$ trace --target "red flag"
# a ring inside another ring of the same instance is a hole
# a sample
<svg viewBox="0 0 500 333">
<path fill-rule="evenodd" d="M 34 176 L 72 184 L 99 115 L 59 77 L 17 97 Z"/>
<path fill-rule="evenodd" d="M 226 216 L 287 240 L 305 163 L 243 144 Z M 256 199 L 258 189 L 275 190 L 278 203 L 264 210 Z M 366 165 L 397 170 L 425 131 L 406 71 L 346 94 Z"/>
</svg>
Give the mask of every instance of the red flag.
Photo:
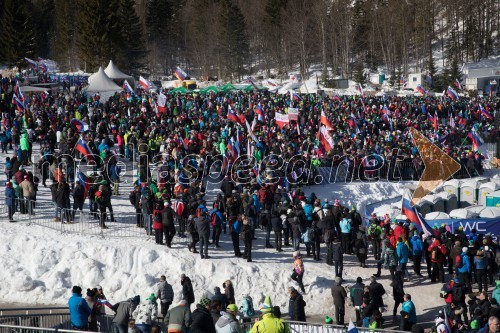
<svg viewBox="0 0 500 333">
<path fill-rule="evenodd" d="M 329 130 L 333 130 L 333 127 L 329 121 L 324 111 L 322 109 L 321 113 L 320 122 Z"/>
</svg>

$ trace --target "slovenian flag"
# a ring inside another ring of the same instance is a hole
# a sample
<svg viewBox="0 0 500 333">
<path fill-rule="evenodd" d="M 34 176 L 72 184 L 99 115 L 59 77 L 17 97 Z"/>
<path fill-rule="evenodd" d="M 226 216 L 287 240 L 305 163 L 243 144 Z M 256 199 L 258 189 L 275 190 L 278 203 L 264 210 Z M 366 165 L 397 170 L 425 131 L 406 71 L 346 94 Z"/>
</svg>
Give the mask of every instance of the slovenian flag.
<svg viewBox="0 0 500 333">
<path fill-rule="evenodd" d="M 145 77 L 140 76 L 139 81 L 139 83 L 143 89 L 148 90 L 149 90 L 149 85 L 150 87 L 149 81 L 144 78 Z"/>
<path fill-rule="evenodd" d="M 424 96 L 428 93 L 427 92 L 420 84 L 414 89 L 418 92 L 423 96 Z"/>
<path fill-rule="evenodd" d="M 89 130 L 89 125 L 85 123 L 80 120 L 73 118 L 75 119 L 72 119 L 70 124 L 76 128 L 79 133 L 82 133 Z"/>
<path fill-rule="evenodd" d="M 265 112 L 260 103 L 259 104 L 255 110 L 255 112 L 258 116 L 258 121 L 264 122 L 265 120 Z"/>
<path fill-rule="evenodd" d="M 186 79 L 187 75 L 188 74 L 179 67 L 177 67 L 174 74 L 175 74 L 175 75 L 180 81 L 184 81 Z"/>
<path fill-rule="evenodd" d="M 418 231 L 422 232 L 428 236 L 438 235 L 438 230 L 435 230 L 430 227 L 422 216 L 418 212 L 415 207 L 411 205 L 410 201 L 406 198 L 403 198 L 402 209 L 402 214 L 406 216 L 415 226 Z"/>
<path fill-rule="evenodd" d="M 459 81 L 457 80 L 459 79 L 455 79 L 454 84 L 455 85 L 457 89 L 462 90 L 462 87 Z"/>
<path fill-rule="evenodd" d="M 479 108 L 481 116 L 487 119 L 492 120 L 493 120 L 493 117 L 480 103 Z"/>
<path fill-rule="evenodd" d="M 293 90 L 291 91 L 293 100 L 298 101 L 302 101 L 302 97 L 301 97 L 296 93 Z"/>
<path fill-rule="evenodd" d="M 476 150 L 485 142 L 483 140 L 475 128 L 473 128 L 471 132 L 468 134 L 468 138 L 471 140 L 473 149 Z"/>
<path fill-rule="evenodd" d="M 448 85 L 447 93 L 448 97 L 453 100 L 457 100 L 458 99 L 458 95 L 455 90 L 454 90 L 449 86 Z"/>
<path fill-rule="evenodd" d="M 228 110 L 227 118 L 232 121 L 237 122 L 235 123 L 240 123 L 240 119 L 237 114 L 233 111 L 231 107 L 229 107 Z"/>
<path fill-rule="evenodd" d="M 16 109 L 20 112 L 25 112 L 25 106 L 23 101 L 22 101 L 14 94 L 12 99 L 12 103 L 16 106 Z"/>
<path fill-rule="evenodd" d="M 75 147 L 76 150 L 80 152 L 83 156 L 87 158 L 88 161 L 94 161 L 94 159 L 91 151 L 85 139 L 81 138 L 77 143 Z"/>
<path fill-rule="evenodd" d="M 130 84 L 129 84 L 127 80 L 124 80 L 123 85 L 123 89 L 128 92 L 131 93 L 133 93 L 133 89 Z"/>
</svg>

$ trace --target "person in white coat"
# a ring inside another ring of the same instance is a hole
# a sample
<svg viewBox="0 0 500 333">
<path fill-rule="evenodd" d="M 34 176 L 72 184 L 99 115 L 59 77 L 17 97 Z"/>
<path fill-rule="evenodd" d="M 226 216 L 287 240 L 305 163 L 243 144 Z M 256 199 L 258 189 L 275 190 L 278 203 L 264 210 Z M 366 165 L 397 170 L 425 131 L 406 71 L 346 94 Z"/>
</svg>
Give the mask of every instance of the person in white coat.
<svg viewBox="0 0 500 333">
<path fill-rule="evenodd" d="M 218 320 L 215 326 L 217 333 L 243 333 L 245 332 L 238 322 L 236 316 L 238 313 L 238 307 L 234 304 L 229 304 L 226 309 L 227 310 L 223 314 Z"/>
<path fill-rule="evenodd" d="M 155 294 L 151 294 L 145 301 L 140 303 L 134 311 L 132 316 L 135 320 L 136 327 L 143 333 L 150 333 L 153 325 L 156 320 L 157 316 L 157 307 Z"/>
</svg>

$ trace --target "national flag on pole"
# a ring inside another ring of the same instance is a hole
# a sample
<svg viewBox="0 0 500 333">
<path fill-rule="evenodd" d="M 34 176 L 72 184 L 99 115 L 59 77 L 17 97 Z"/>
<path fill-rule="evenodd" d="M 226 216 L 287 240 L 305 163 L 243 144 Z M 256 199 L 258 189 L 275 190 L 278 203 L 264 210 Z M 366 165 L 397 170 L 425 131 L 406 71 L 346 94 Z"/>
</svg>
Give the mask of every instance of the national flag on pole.
<svg viewBox="0 0 500 333">
<path fill-rule="evenodd" d="M 39 66 L 44 74 L 45 73 L 48 71 L 48 67 L 44 62 L 41 62 L 40 61 Z"/>
<path fill-rule="evenodd" d="M 321 112 L 320 121 L 320 123 L 327 127 L 328 130 L 333 130 L 333 127 L 327 117 L 323 109 Z"/>
<path fill-rule="evenodd" d="M 29 65 L 34 68 L 37 68 L 38 67 L 38 63 L 35 61 L 29 58 L 26 57 L 24 58 Z"/>
<path fill-rule="evenodd" d="M 402 206 L 402 214 L 406 216 L 415 226 L 418 231 L 424 232 L 427 236 L 438 235 L 438 230 L 432 229 L 427 223 L 423 217 L 418 212 L 414 206 L 411 206 L 411 201 L 404 196 Z"/>
<path fill-rule="evenodd" d="M 483 140 L 477 131 L 475 127 L 474 127 L 470 133 L 468 134 L 468 138 L 471 140 L 473 149 L 476 150 L 485 142 Z"/>
<path fill-rule="evenodd" d="M 157 98 L 158 104 L 158 111 L 164 113 L 166 110 L 166 102 L 167 98 L 161 91 Z"/>
<path fill-rule="evenodd" d="M 325 126 L 321 126 L 319 134 L 319 140 L 327 152 L 333 149 L 334 145 L 334 141 L 330 134 L 329 134 L 328 130 Z"/>
<path fill-rule="evenodd" d="M 258 116 L 258 121 L 264 122 L 265 120 L 265 112 L 261 105 L 260 104 L 256 107 L 255 112 Z"/>
<path fill-rule="evenodd" d="M 81 153 L 82 155 L 86 157 L 88 161 L 94 161 L 94 160 L 91 149 L 89 147 L 85 139 L 81 138 L 77 143 L 75 147 L 75 149 Z"/>
<path fill-rule="evenodd" d="M 451 128 L 455 128 L 456 126 L 454 118 L 451 114 L 450 116 L 449 125 Z"/>
<path fill-rule="evenodd" d="M 447 94 L 449 98 L 453 100 L 457 100 L 458 99 L 458 95 L 454 89 L 452 89 L 449 85 L 447 89 Z"/>
<path fill-rule="evenodd" d="M 291 96 L 292 99 L 296 101 L 301 101 L 303 100 L 302 97 L 292 90 L 290 90 Z"/>
<path fill-rule="evenodd" d="M 356 121 L 354 117 L 350 116 L 347 120 L 347 124 L 348 124 L 350 128 L 354 129 L 356 126 Z"/>
<path fill-rule="evenodd" d="M 275 122 L 276 124 L 280 129 L 289 124 L 289 119 L 288 114 L 284 114 L 276 112 L 275 115 Z"/>
<path fill-rule="evenodd" d="M 178 66 L 177 67 L 174 74 L 180 81 L 184 81 L 186 79 L 187 75 L 188 74 L 184 71 Z"/>
<path fill-rule="evenodd" d="M 227 119 L 233 121 L 237 123 L 240 123 L 240 119 L 237 114 L 233 111 L 231 107 L 228 108 Z"/>
<path fill-rule="evenodd" d="M 479 103 L 479 108 L 481 116 L 487 119 L 492 120 L 493 120 L 493 116 L 480 104 Z"/>
<path fill-rule="evenodd" d="M 361 84 L 362 83 L 358 83 L 355 87 L 356 91 L 358 91 L 363 98 L 365 97 L 364 90 Z"/>
<path fill-rule="evenodd" d="M 128 92 L 131 93 L 133 93 L 133 89 L 130 84 L 129 84 L 127 80 L 124 80 L 123 85 L 123 89 Z"/>
<path fill-rule="evenodd" d="M 17 81 L 15 86 L 14 89 L 14 95 L 16 95 L 20 101 L 24 102 L 25 99 L 23 95 L 19 85 L 19 81 Z"/>
<path fill-rule="evenodd" d="M 239 155 L 237 150 L 235 148 L 232 141 L 229 141 L 226 146 L 226 147 L 232 158 L 232 160 L 236 159 Z"/>
<path fill-rule="evenodd" d="M 457 89 L 462 90 L 462 87 L 459 81 L 457 80 L 459 79 L 455 79 L 454 84 L 455 85 Z"/>
<path fill-rule="evenodd" d="M 256 85 L 254 81 L 251 77 L 247 77 L 247 82 L 251 84 L 255 90 L 259 90 L 257 85 Z"/>
<path fill-rule="evenodd" d="M 416 91 L 422 95 L 423 96 L 424 96 L 428 93 L 427 92 L 420 84 L 415 88 L 415 92 Z"/>
<path fill-rule="evenodd" d="M 139 86 L 140 84 L 142 88 L 146 90 L 149 90 L 149 85 L 150 87 L 149 81 L 144 78 L 145 77 L 140 76 L 139 81 Z"/>
<path fill-rule="evenodd" d="M 77 130 L 77 132 L 82 133 L 89 130 L 89 125 L 78 119 L 75 118 L 71 120 L 70 124 L 76 128 Z"/>
<path fill-rule="evenodd" d="M 250 136 L 255 143 L 258 143 L 259 142 L 257 138 L 253 132 L 252 126 L 250 124 L 247 120 L 245 121 L 247 129 L 250 135 Z"/>
<path fill-rule="evenodd" d="M 26 109 L 23 101 L 22 101 L 14 94 L 12 99 L 12 103 L 16 106 L 16 109 L 20 112 L 25 112 L 25 108 Z"/>
</svg>

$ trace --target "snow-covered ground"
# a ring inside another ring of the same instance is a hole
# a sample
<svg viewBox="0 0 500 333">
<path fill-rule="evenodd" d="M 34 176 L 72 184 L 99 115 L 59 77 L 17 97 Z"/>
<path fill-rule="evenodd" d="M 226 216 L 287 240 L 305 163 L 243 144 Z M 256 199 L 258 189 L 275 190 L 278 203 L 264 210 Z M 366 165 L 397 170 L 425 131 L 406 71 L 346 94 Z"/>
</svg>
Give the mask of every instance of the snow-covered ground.
<svg viewBox="0 0 500 333">
<path fill-rule="evenodd" d="M 283 313 L 287 312 L 288 301 L 287 288 L 298 285 L 289 278 L 292 272 L 292 248 L 287 248 L 281 253 L 265 248 L 264 233 L 259 231 L 253 247 L 253 263 L 248 263 L 242 259 L 234 257 L 229 235 L 222 235 L 223 250 L 209 249 L 210 259 L 204 260 L 187 250 L 186 239 L 176 237 L 172 249 L 155 244 L 153 238 L 145 235 L 143 230 L 130 226 L 132 237 L 105 237 L 67 230 L 62 233 L 60 224 L 53 223 L 59 230 L 40 225 L 42 221 L 51 221 L 54 211 L 46 205 L 39 207 L 31 225 L 22 221 L 19 213 L 15 216 L 20 222 L 8 224 L 5 214 L 0 219 L 0 256 L 2 265 L 0 295 L 1 303 L 11 303 L 47 305 L 65 305 L 71 293 L 71 286 L 79 285 L 86 289 L 101 285 L 111 302 L 118 302 L 137 294 L 146 297 L 153 289 L 160 275 L 165 274 L 177 294 L 181 293 L 180 274 L 191 276 L 197 299 L 228 279 L 233 281 L 236 291 L 236 299 L 239 303 L 243 292 L 252 295 L 255 307 L 259 308 L 266 294 L 270 295 L 275 305 L 281 306 Z M 355 205 L 361 211 L 366 204 L 400 195 L 405 185 L 384 182 L 373 184 L 356 183 L 324 185 L 305 188 L 306 193 L 313 191 L 321 198 L 338 199 L 346 206 Z M 330 288 L 334 280 L 333 268 L 323 263 L 314 262 L 311 258 L 305 258 L 306 313 L 317 319 L 325 315 L 334 315 Z M 439 297 L 440 284 L 430 285 L 429 281 L 412 275 L 404 290 L 413 295 L 418 314 L 433 313 L 442 303 Z M 375 261 L 370 258 L 366 269 L 359 268 L 355 257 L 350 255 L 345 257 L 343 277 L 346 285 L 353 284 L 359 275 L 367 283 L 376 269 Z M 132 218 L 133 209 L 128 201 L 127 192 L 123 190 L 120 197 L 113 197 L 113 205 L 120 218 Z M 392 291 L 386 270 L 381 280 L 387 291 L 385 302 L 392 311 Z M 49 188 L 40 187 L 38 199 L 50 200 Z M 219 187 L 211 184 L 207 189 L 209 198 L 213 197 Z M 349 306 L 347 316 L 354 319 L 354 310 Z M 111 233 L 119 229 L 119 225 L 109 224 Z M 325 259 L 325 250 L 323 246 L 321 258 Z M 2 155 L 0 163 L 5 159 Z"/>
</svg>

